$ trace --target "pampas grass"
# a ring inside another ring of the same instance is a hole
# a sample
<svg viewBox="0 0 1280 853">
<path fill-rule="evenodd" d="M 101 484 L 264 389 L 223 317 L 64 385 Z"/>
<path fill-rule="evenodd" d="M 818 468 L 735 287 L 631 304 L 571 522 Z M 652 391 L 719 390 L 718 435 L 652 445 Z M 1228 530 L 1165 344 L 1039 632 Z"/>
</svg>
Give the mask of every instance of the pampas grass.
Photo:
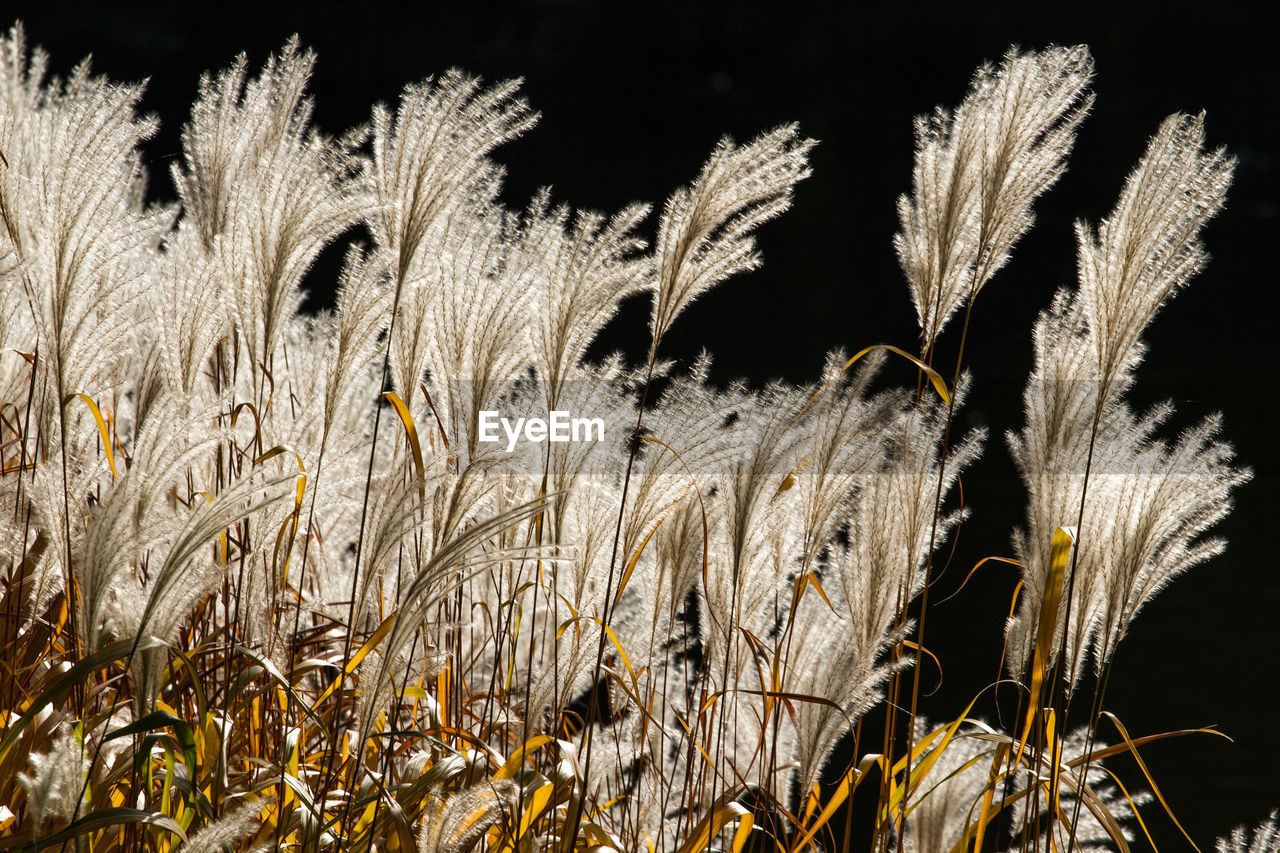
<svg viewBox="0 0 1280 853">
<path fill-rule="evenodd" d="M 360 851 L 810 849 L 1129 848 L 1163 798 L 1129 790 L 1102 762 L 1177 733 L 1131 737 L 1119 720 L 1099 739 L 1111 659 L 1142 605 L 1174 577 L 1223 550 L 1208 533 L 1245 479 L 1213 417 L 1173 439 L 1160 434 L 1171 408 L 1136 413 L 1127 402 L 1151 317 L 1205 262 L 1198 229 L 1221 208 L 1232 166 L 1223 151 L 1205 151 L 1203 117 L 1172 116 L 1159 129 L 1108 219 L 1078 228 L 1080 284 L 1055 296 L 1035 328 L 1036 366 L 1024 394 L 1026 425 L 1008 438 L 1030 499 L 1015 545 L 1023 577 L 1005 659 L 1022 707 L 1006 731 L 967 716 L 929 726 L 907 668 L 920 663 L 934 560 L 966 516 L 958 483 L 987 440 L 955 424 L 971 381 L 962 359 L 970 312 L 1033 219 L 1032 204 L 1060 175 L 1091 100 L 1092 60 L 1084 47 L 1015 52 L 979 71 L 962 105 L 918 121 L 916 164 L 895 242 L 921 329 L 919 345 L 834 353 L 812 386 L 714 387 L 707 355 L 685 368 L 662 360 L 661 340 L 698 296 L 760 262 L 753 235 L 789 206 L 814 144 L 791 125 L 716 146 L 702 171 L 663 204 L 650 250 L 646 204 L 603 215 L 553 205 L 544 191 L 518 212 L 498 201 L 502 175 L 489 153 L 537 123 L 515 80 L 490 86 L 457 70 L 405 88 L 396 107 L 375 106 L 367 127 L 333 140 L 310 127 L 310 53 L 292 40 L 255 75 L 244 57 L 202 80 L 173 173 L 179 204 L 148 208 L 137 147 L 156 127 L 135 114 L 140 87 L 114 85 L 81 66 L 66 80 L 45 80 L 46 60 L 17 25 L 0 43 L 0 423 L 5 667 L 0 672 L 0 846 L 19 849 Z M 602 440 L 492 444 L 480 432 L 481 412 L 528 421 L 567 411 L 603 423 Z M 648 362 L 588 361 L 588 349 L 627 297 L 650 296 Z M 320 250 L 358 223 L 371 242 L 348 247 L 334 312 L 300 314 L 301 282 Z M 939 334 L 962 307 L 961 354 L 948 377 L 933 364 Z M 887 703 L 893 723 L 879 754 L 861 740 L 864 715 Z M 1085 683 L 1095 687 L 1090 718 L 1066 735 L 1071 696 Z M 848 821 L 853 800 L 874 803 L 869 827 Z M 915 384 L 892 387 L 898 369 L 918 370 Z"/>
</svg>

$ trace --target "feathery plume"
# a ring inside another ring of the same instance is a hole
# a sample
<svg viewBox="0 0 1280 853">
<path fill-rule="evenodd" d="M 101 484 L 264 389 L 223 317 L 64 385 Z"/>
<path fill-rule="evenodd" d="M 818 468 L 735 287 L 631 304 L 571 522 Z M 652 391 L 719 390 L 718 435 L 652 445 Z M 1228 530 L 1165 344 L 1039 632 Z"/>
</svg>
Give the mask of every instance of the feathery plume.
<svg viewBox="0 0 1280 853">
<path fill-rule="evenodd" d="M 39 829 L 49 824 L 55 825 L 67 822 L 77 810 L 77 797 L 83 794 L 88 765 L 87 749 L 77 724 L 63 723 L 51 742 L 49 752 L 30 754 L 31 773 L 19 773 L 17 779 L 26 792 L 34 826 Z"/>
<path fill-rule="evenodd" d="M 300 50 L 296 36 L 268 61 L 258 79 L 246 81 L 247 61 L 243 54 L 222 75 L 203 77 L 192 115 L 182 134 L 185 166 L 174 164 L 173 177 L 187 220 L 195 226 L 229 290 L 235 323 L 253 361 L 269 365 L 285 323 L 298 307 L 300 280 L 321 249 L 360 218 L 369 203 L 367 190 L 357 175 L 356 136 L 334 142 L 309 128 L 312 105 L 304 93 L 315 59 L 313 52 Z M 261 379 L 254 371 L 254 388 Z"/>
<path fill-rule="evenodd" d="M 498 782 L 476 787 L 447 796 L 431 794 L 423 811 L 422 828 L 419 838 L 419 853 L 468 853 L 495 823 L 511 820 L 519 790 L 512 782 Z"/>
<path fill-rule="evenodd" d="M 809 175 L 807 156 L 815 141 L 799 138 L 796 125 L 780 127 L 740 147 L 727 138 L 722 139 L 692 185 L 669 196 L 660 221 L 655 253 L 658 265 L 658 284 L 651 315 L 652 361 L 657 345 L 678 314 L 702 293 L 734 274 L 754 268 L 759 261 L 751 231 L 789 208 L 794 185 Z"/>
<path fill-rule="evenodd" d="M 1081 306 L 1093 337 L 1104 399 L 1115 379 L 1127 372 L 1142 333 L 1160 306 L 1180 289 L 1208 260 L 1198 232 L 1222 208 L 1234 169 L 1234 159 L 1227 156 L 1224 148 L 1204 152 L 1204 113 L 1194 116 L 1175 114 L 1165 118 L 1139 164 L 1127 180 L 1116 206 L 1094 234 L 1082 223 L 1076 225 Z"/>
<path fill-rule="evenodd" d="M 982 287 L 1007 261 L 1013 245 L 1032 224 L 1031 204 L 1061 177 L 1077 126 L 1092 106 L 1092 95 L 1085 90 L 1092 76 L 1092 59 L 1084 45 L 1022 54 L 1011 48 L 998 68 L 984 66 L 977 71 L 968 94 L 954 114 L 940 108 L 916 120 L 916 152 L 912 195 L 900 198 L 898 208 L 901 230 L 893 240 L 909 284 L 921 332 L 922 352 L 929 354 L 946 321 L 962 302 L 973 299 Z"/>
<path fill-rule="evenodd" d="M 179 853 L 228 853 L 235 850 L 240 843 L 254 832 L 260 826 L 257 814 L 258 810 L 251 806 L 245 806 L 227 812 L 202 827 L 178 848 Z M 266 845 L 261 845 L 253 849 L 254 853 L 265 853 Z"/>
<path fill-rule="evenodd" d="M 1026 588 L 1018 613 L 1009 623 L 1010 666 L 1015 673 L 1029 661 L 1038 607 L 1047 580 L 1053 530 L 1079 524 L 1070 602 L 1060 610 L 1053 661 L 1070 613 L 1065 670 L 1070 685 L 1079 680 L 1091 642 L 1099 669 L 1106 663 L 1141 605 L 1175 576 L 1221 551 L 1223 542 L 1200 537 L 1230 510 L 1229 493 L 1252 476 L 1248 470 L 1231 468 L 1231 447 L 1215 441 L 1219 419 L 1204 420 L 1172 447 L 1155 438 L 1156 429 L 1173 411 L 1167 404 L 1138 419 L 1123 400 L 1144 353 L 1139 336 L 1159 308 L 1203 265 L 1206 256 L 1197 232 L 1222 205 L 1233 165 L 1221 150 L 1203 154 L 1203 117 L 1173 116 L 1165 120 L 1129 179 L 1113 212 L 1094 235 L 1079 224 L 1079 290 L 1060 293 L 1035 327 L 1036 365 L 1024 396 L 1027 425 L 1008 441 L 1029 491 L 1028 528 L 1014 536 Z"/>
<path fill-rule="evenodd" d="M 1268 817 L 1251 829 L 1243 825 L 1234 828 L 1229 837 L 1219 838 L 1215 846 L 1217 853 L 1277 853 L 1280 849 L 1280 812 L 1273 810 Z"/>
</svg>

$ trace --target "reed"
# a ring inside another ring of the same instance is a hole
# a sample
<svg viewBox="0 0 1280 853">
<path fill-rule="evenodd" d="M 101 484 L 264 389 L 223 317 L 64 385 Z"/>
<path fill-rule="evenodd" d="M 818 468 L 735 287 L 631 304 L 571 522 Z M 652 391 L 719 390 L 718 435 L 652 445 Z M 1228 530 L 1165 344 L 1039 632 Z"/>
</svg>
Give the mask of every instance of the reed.
<svg viewBox="0 0 1280 853">
<path fill-rule="evenodd" d="M 1129 848 L 1167 804 L 1140 754 L 1181 731 L 1133 736 L 1104 706 L 1111 661 L 1140 608 L 1169 581 L 1223 550 L 1209 533 L 1245 479 L 1215 416 L 1171 439 L 1160 432 L 1171 407 L 1137 413 L 1128 402 L 1148 322 L 1206 262 L 1198 231 L 1222 207 L 1233 161 L 1205 147 L 1203 116 L 1172 116 L 1161 125 L 1106 220 L 1078 226 L 1079 284 L 1056 294 L 1034 327 L 1035 366 L 1023 394 L 1027 423 L 1007 439 L 1029 495 L 1013 558 L 1022 573 L 1002 664 L 1020 693 L 1018 716 L 1005 731 L 971 713 L 929 724 L 920 682 L 934 564 L 966 515 L 957 484 L 988 438 L 956 426 L 970 380 L 963 357 L 970 317 L 1033 220 L 1032 205 L 1059 178 L 1091 101 L 1092 59 L 1084 47 L 1015 52 L 978 71 L 961 106 L 919 119 L 912 191 L 901 199 L 896 246 L 921 329 L 919 342 L 834 353 L 813 385 L 713 386 L 707 356 L 686 367 L 662 359 L 662 338 L 694 299 L 761 261 L 752 235 L 789 206 L 814 142 L 785 125 L 743 144 L 724 138 L 694 180 L 665 200 L 649 247 L 644 204 L 606 215 L 554 205 L 545 191 L 518 212 L 497 200 L 503 173 L 488 155 L 537 123 L 515 80 L 489 87 L 458 71 L 405 87 L 397 105 L 374 107 L 368 126 L 334 140 L 309 126 L 311 54 L 292 40 L 254 76 L 244 58 L 202 81 L 172 174 L 178 205 L 148 206 L 138 148 L 156 126 L 136 113 L 141 87 L 116 85 L 80 66 L 66 79 L 45 79 L 46 58 L 16 25 L 0 42 L 0 554 L 3 567 L 0 685 L 0 849 L 429 851 L 849 849 L 933 851 Z M 647 362 L 586 357 L 624 298 L 651 297 Z M 349 247 L 333 312 L 301 313 L 301 281 L 321 250 L 359 226 L 370 240 Z M 878 751 L 860 735 L 864 715 L 887 704 L 890 724 Z M 1241 832 L 1219 850 L 1270 849 L 1275 819 L 1249 842 Z M 943 331 L 960 336 L 955 365 L 934 362 Z M 1122 782 L 1109 760 L 1127 752 L 1144 778 Z M 484 424 L 518 421 L 525 430 L 492 442 Z M 578 438 L 556 430 L 569 416 L 600 426 Z M 871 804 L 868 826 L 846 819 L 853 800 Z"/>
</svg>

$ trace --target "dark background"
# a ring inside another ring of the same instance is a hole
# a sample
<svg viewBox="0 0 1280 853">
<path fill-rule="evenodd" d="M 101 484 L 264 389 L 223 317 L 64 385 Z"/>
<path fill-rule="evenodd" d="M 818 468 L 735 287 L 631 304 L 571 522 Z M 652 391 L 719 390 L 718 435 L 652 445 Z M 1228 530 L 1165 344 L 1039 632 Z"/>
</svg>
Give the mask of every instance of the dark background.
<svg viewBox="0 0 1280 853">
<path fill-rule="evenodd" d="M 1147 606 L 1119 651 L 1107 703 L 1135 735 L 1215 724 L 1235 741 L 1200 735 L 1150 745 L 1142 752 L 1166 797 L 1201 850 L 1240 822 L 1255 823 L 1280 803 L 1280 729 L 1275 722 L 1280 586 L 1270 522 L 1277 508 L 1272 417 L 1278 380 L 1273 349 L 1278 228 L 1277 132 L 1280 80 L 1262 5 L 1078 3 L 1030 11 L 1006 4 L 880 3 L 832 7 L 798 3 L 681 5 L 532 0 L 512 5 L 423 5 L 410 12 L 363 2 L 235 5 L 21 4 L 4 16 L 24 19 L 30 42 L 45 45 L 59 74 L 92 51 L 94 69 L 120 81 L 151 77 L 142 108 L 160 115 L 163 129 L 145 149 L 156 198 L 173 195 L 167 176 L 201 71 L 224 68 L 243 49 L 255 69 L 295 31 L 319 56 L 313 86 L 316 124 L 334 135 L 367 119 L 373 101 L 394 102 L 402 85 L 456 65 L 492 81 L 517 76 L 542 119 L 534 130 L 497 153 L 509 169 L 506 199 L 520 208 L 539 185 L 552 184 L 556 200 L 610 212 L 635 199 L 656 203 L 693 177 L 721 134 L 744 140 L 790 120 L 821 142 L 792 211 L 760 232 L 765 267 L 725 283 L 687 311 L 664 342 L 663 355 L 686 361 L 704 346 L 715 354 L 716 379 L 813 381 L 828 350 L 884 342 L 916 349 L 914 314 L 889 241 L 896 229 L 895 199 L 910 188 L 913 115 L 961 101 L 974 68 L 1010 46 L 1088 43 L 1097 62 L 1096 107 L 1082 127 L 1067 175 L 1037 206 L 1038 223 L 977 302 L 966 357 L 977 381 L 960 423 L 991 427 L 986 459 L 964 479 L 972 512 L 935 601 L 953 590 L 979 558 L 1009 553 L 1009 530 L 1023 518 L 1023 491 L 1005 450 L 1002 433 L 1021 424 L 1020 395 L 1030 364 L 1030 327 L 1056 288 L 1074 282 L 1073 219 L 1105 216 L 1161 119 L 1172 112 L 1206 110 L 1209 144 L 1224 145 L 1240 160 L 1227 208 L 1203 235 L 1214 260 L 1156 319 L 1133 399 L 1137 406 L 1172 398 L 1179 409 L 1166 436 L 1218 409 L 1225 413 L 1224 433 L 1256 475 L 1219 531 L 1231 541 L 1226 554 L 1179 580 Z M 1015 570 L 989 562 L 960 595 L 931 609 L 926 642 L 942 660 L 946 679 L 924 707 L 935 720 L 956 713 L 995 676 Z M 638 360 L 645 343 L 648 305 L 636 303 L 617 319 L 599 349 L 623 348 Z M 1143 811 L 1161 849 L 1190 849 L 1155 803 Z M 313 305 L 324 305 L 341 248 L 328 250 L 313 276 Z M 1111 762 L 1130 787 L 1146 787 L 1132 759 Z M 950 365 L 958 337 L 952 328 L 938 363 Z M 910 383 L 910 368 L 890 363 L 889 376 Z M 988 701 L 976 713 L 995 715 Z"/>
</svg>

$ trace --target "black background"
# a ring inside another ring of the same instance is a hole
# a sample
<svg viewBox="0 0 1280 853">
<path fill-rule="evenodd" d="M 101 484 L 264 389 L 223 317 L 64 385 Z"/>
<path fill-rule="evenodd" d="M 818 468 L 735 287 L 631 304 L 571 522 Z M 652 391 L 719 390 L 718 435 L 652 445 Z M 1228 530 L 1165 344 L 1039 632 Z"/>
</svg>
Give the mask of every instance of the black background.
<svg viewBox="0 0 1280 853">
<path fill-rule="evenodd" d="M 1081 129 L 1067 175 L 1037 206 L 1038 224 L 978 299 L 966 353 L 976 384 L 960 423 L 991 428 L 985 460 L 964 479 L 972 512 L 935 600 L 952 591 L 979 558 L 1009 553 L 1009 531 L 1023 518 L 1023 494 L 1001 436 L 1021 424 L 1020 395 L 1030 364 L 1030 325 L 1058 287 L 1074 282 L 1073 219 L 1104 216 L 1163 116 L 1206 109 L 1209 144 L 1226 146 L 1239 162 L 1227 208 L 1203 235 L 1214 260 L 1156 319 L 1134 397 L 1138 406 L 1171 398 L 1179 408 L 1166 436 L 1216 410 L 1225 412 L 1225 435 L 1256 474 L 1219 532 L 1231 541 L 1225 555 L 1196 569 L 1150 603 L 1120 648 L 1106 703 L 1136 735 L 1215 724 L 1235 741 L 1200 735 L 1150 745 L 1142 752 L 1168 800 L 1201 850 L 1238 823 L 1255 823 L 1280 803 L 1280 728 L 1275 721 L 1280 589 L 1271 524 L 1277 505 L 1271 419 L 1280 382 L 1275 354 L 1280 75 L 1261 5 L 1078 3 L 1031 10 L 1007 4 L 885 3 L 826 6 L 797 3 L 680 5 L 532 0 L 512 5 L 382 7 L 362 2 L 237 6 L 215 2 L 165 6 L 49 4 L 6 13 L 25 20 L 29 40 L 50 50 L 54 71 L 64 73 L 91 51 L 94 69 L 120 81 L 151 77 L 142 109 L 159 114 L 163 128 L 145 150 L 155 198 L 173 196 L 167 174 L 202 71 L 223 68 L 242 50 L 255 69 L 295 31 L 319 56 L 312 87 L 320 129 L 335 134 L 366 120 L 373 101 L 394 102 L 402 85 L 456 66 L 494 81 L 519 75 L 541 122 L 496 155 L 509 169 L 505 198 L 517 208 L 542 184 L 573 205 L 611 212 L 634 199 L 655 203 L 693 177 L 721 134 L 741 140 L 790 120 L 820 143 L 792 211 L 760 232 L 764 268 L 723 284 L 685 313 L 664 342 L 663 355 L 686 362 L 703 347 L 714 353 L 716 379 L 813 381 L 828 350 L 884 342 L 916 349 L 914 314 L 892 250 L 896 197 L 910 188 L 913 115 L 960 102 L 976 65 L 998 60 L 1008 46 L 1088 43 L 1097 62 L 1096 107 Z M 924 707 L 935 720 L 956 713 L 995 676 L 1015 570 L 989 562 L 960 595 L 931 609 L 926 642 L 942 660 L 946 678 Z M 626 308 L 597 348 L 623 348 L 638 361 L 646 342 L 647 303 Z M 1190 849 L 1155 803 L 1143 811 L 1161 849 Z M 341 248 L 333 248 L 311 276 L 313 306 L 325 304 Z M 1145 787 L 1132 759 L 1111 764 L 1131 786 Z M 950 364 L 958 338 L 952 329 L 938 363 Z M 902 382 L 913 381 L 909 366 L 889 364 Z"/>
</svg>

